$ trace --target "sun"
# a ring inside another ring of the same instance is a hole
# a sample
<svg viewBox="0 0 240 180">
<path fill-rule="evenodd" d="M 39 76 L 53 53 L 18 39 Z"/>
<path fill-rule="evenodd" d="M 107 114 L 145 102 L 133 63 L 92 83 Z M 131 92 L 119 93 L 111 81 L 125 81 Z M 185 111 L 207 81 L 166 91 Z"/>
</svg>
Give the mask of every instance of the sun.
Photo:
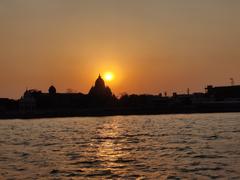
<svg viewBox="0 0 240 180">
<path fill-rule="evenodd" d="M 109 72 L 106 72 L 104 75 L 104 79 L 107 81 L 111 81 L 115 78 L 114 77 L 113 73 Z"/>
</svg>

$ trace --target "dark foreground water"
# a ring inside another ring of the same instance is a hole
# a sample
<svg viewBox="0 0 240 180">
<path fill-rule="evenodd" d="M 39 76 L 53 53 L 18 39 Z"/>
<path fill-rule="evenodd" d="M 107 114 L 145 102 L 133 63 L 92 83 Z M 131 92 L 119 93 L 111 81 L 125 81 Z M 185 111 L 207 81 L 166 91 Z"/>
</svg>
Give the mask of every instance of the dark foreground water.
<svg viewBox="0 0 240 180">
<path fill-rule="evenodd" d="M 72 118 L 52 119 L 30 120 L 4 120 L 0 121 L 0 179 L 102 179 L 219 179 L 240 179 L 240 114 L 196 114 L 194 115 L 170 115 L 148 116 L 124 116 L 93 118 Z"/>
</svg>

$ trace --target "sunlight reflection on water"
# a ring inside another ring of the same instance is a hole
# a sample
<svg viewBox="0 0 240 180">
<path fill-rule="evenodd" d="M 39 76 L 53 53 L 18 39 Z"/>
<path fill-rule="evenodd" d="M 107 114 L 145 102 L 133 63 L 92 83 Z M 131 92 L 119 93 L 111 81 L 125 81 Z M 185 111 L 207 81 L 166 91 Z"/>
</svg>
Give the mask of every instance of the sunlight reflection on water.
<svg viewBox="0 0 240 180">
<path fill-rule="evenodd" d="M 211 114 L 179 115 L 139 116 L 120 116 L 93 118 L 70 118 L 27 120 L 0 120 L 0 179 L 12 178 L 15 179 L 33 179 L 37 178 L 50 179 L 86 179 L 90 178 L 97 179 L 146 179 L 212 179 L 216 178 L 229 179 L 240 179 L 240 113 L 230 114 Z"/>
</svg>

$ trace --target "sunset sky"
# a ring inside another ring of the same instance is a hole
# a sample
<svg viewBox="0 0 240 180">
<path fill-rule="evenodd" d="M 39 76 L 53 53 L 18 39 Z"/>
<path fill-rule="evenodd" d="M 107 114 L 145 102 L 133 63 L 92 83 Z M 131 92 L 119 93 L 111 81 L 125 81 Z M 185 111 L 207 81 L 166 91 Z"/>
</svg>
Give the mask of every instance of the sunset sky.
<svg viewBox="0 0 240 180">
<path fill-rule="evenodd" d="M 130 94 L 135 93 L 149 93 L 156 94 L 166 91 L 170 94 L 174 92 L 186 92 L 188 87 L 192 91 L 203 91 L 205 85 L 211 84 L 216 85 L 229 85 L 231 76 L 235 79 L 236 84 L 240 84 L 240 0 L 234 0 L 110 0 L 0 0 L 0 80 L 0 97 L 20 98 L 26 88 L 36 88 L 46 92 L 48 87 L 53 84 L 59 92 L 64 92 L 70 88 L 78 92 L 87 93 L 97 77 L 99 73 L 111 72 L 115 75 L 113 80 L 107 83 L 117 95 L 126 92 Z"/>
</svg>

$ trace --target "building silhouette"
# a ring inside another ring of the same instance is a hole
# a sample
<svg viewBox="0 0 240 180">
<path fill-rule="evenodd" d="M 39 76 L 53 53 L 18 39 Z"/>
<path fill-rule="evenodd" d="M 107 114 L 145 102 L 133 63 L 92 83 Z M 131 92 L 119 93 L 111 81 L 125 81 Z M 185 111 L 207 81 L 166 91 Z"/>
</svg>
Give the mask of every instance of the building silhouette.
<svg viewBox="0 0 240 180">
<path fill-rule="evenodd" d="M 29 89 L 31 90 L 26 90 L 23 95 L 20 99 L 19 102 L 19 106 L 20 110 L 25 112 L 26 110 L 26 112 L 35 110 L 36 106 L 37 106 L 36 97 L 40 95 L 41 93 L 42 95 L 42 92 L 38 90 L 34 89 Z"/>
<path fill-rule="evenodd" d="M 49 94 L 53 95 L 57 93 L 55 92 L 57 92 L 55 87 L 53 85 L 51 86 L 50 86 L 48 90 Z"/>
<path fill-rule="evenodd" d="M 26 90 L 24 94 L 21 98 L 19 102 L 19 109 L 22 111 L 27 112 L 37 110 L 45 110 L 74 109 L 78 109 L 96 107 L 113 106 L 117 99 L 116 98 L 109 87 L 105 85 L 105 83 L 100 74 L 99 76 L 95 82 L 95 84 L 90 90 L 88 94 L 78 93 L 58 93 L 55 87 L 52 84 L 48 89 L 48 93 L 44 93 L 41 91 L 33 89 L 27 90 Z"/>
<path fill-rule="evenodd" d="M 107 85 L 106 87 L 105 83 L 100 74 L 99 75 L 96 81 L 95 80 L 95 85 L 91 88 L 88 94 L 90 96 L 94 97 L 103 98 L 112 97 L 113 95 L 111 90 Z"/>
<path fill-rule="evenodd" d="M 240 99 L 240 87 L 239 85 L 223 86 L 213 87 L 212 85 L 208 85 L 210 86 L 207 86 L 206 90 L 206 94 L 210 97 L 215 99 L 216 100 L 225 100 L 231 98 Z"/>
<path fill-rule="evenodd" d="M 240 112 L 240 86 L 238 85 L 216 87 L 212 86 L 207 86 L 205 93 L 200 92 L 190 93 L 190 89 L 184 94 L 173 93 L 173 96 L 168 96 L 166 92 L 158 95 L 144 94 L 125 94 L 118 98 L 116 98 L 99 73 L 94 85 L 90 88 L 89 92 L 85 94 L 78 92 L 59 93 L 56 88 L 52 85 L 48 88 L 48 92 L 44 92 L 34 89 L 26 90 L 23 95 L 19 100 L 13 100 L 4 98 L 0 98 L 0 118 L 36 117 L 77 116 L 85 115 L 89 116 L 96 115 L 110 115 L 145 114 L 181 113 L 212 112 Z"/>
<path fill-rule="evenodd" d="M 111 90 L 108 86 L 105 85 L 105 83 L 100 74 L 99 75 L 96 81 L 95 80 L 95 85 L 92 87 L 91 88 L 88 94 L 89 105 L 92 106 L 96 107 L 97 106 L 113 106 L 115 101 L 117 100 L 115 96 L 113 94 Z"/>
</svg>

